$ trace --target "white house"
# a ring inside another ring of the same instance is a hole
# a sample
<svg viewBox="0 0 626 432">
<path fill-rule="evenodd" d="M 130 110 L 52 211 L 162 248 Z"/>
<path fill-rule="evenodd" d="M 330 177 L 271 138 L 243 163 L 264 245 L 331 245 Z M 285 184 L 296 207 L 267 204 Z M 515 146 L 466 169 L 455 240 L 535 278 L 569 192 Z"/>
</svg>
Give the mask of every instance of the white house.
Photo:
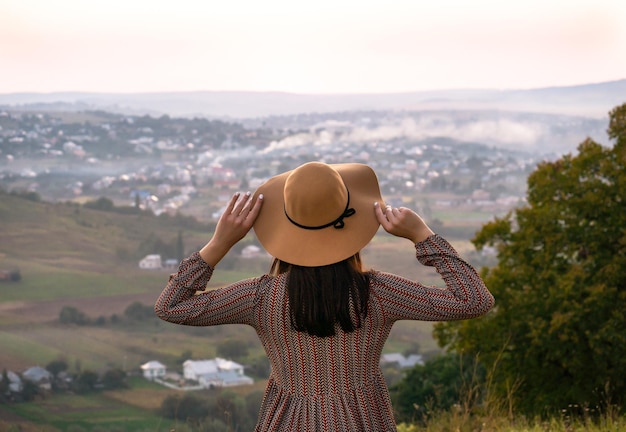
<svg viewBox="0 0 626 432">
<path fill-rule="evenodd" d="M 52 388 L 51 383 L 52 379 L 52 375 L 49 371 L 44 368 L 37 366 L 28 369 L 22 373 L 22 377 L 26 380 L 30 381 L 36 384 L 43 389 L 49 390 Z"/>
<path fill-rule="evenodd" d="M 243 366 L 230 360 L 226 360 L 219 357 L 211 360 L 188 360 L 183 363 L 183 374 L 185 379 L 196 381 L 202 386 L 207 388 L 232 386 L 253 384 L 253 379 L 245 375 Z"/>
<path fill-rule="evenodd" d="M 158 269 L 162 268 L 162 260 L 160 254 L 152 254 L 144 257 L 139 263 L 139 268 L 144 269 Z"/>
<path fill-rule="evenodd" d="M 8 379 L 9 384 L 8 388 L 10 392 L 16 393 L 20 393 L 21 392 L 23 388 L 23 384 L 21 379 L 20 378 L 16 373 L 11 371 L 7 371 L 6 375 Z M 1 373 L 0 375 L 0 381 L 4 380 L 3 379 L 3 375 Z"/>
<path fill-rule="evenodd" d="M 161 378 L 165 376 L 166 372 L 166 366 L 157 361 L 153 360 L 146 363 L 140 366 L 142 371 L 143 375 L 146 379 L 153 380 L 156 378 Z"/>
<path fill-rule="evenodd" d="M 164 268 L 172 270 L 175 270 L 178 266 L 180 264 L 179 260 L 175 259 L 166 259 L 164 262 Z"/>
<path fill-rule="evenodd" d="M 418 354 L 411 354 L 407 357 L 400 353 L 390 353 L 381 355 L 380 364 L 388 364 L 392 363 L 397 365 L 400 368 L 410 368 L 418 364 L 423 365 L 424 363 L 422 355 Z"/>
<path fill-rule="evenodd" d="M 256 257 L 261 256 L 262 252 L 261 248 L 255 245 L 248 245 L 242 249 L 241 254 L 242 258 L 252 258 Z"/>
<path fill-rule="evenodd" d="M 253 379 L 245 375 L 241 375 L 234 371 L 225 371 L 223 372 L 218 372 L 211 374 L 206 374 L 199 377 L 198 383 L 204 388 L 225 387 L 245 385 L 251 385 L 254 383 Z"/>
</svg>

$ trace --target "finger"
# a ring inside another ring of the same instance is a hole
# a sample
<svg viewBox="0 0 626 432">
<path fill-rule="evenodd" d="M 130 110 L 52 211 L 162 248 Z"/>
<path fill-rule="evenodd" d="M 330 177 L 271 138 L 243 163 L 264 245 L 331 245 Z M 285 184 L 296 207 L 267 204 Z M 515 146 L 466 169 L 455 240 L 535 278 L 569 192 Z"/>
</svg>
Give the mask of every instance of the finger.
<svg viewBox="0 0 626 432">
<path fill-rule="evenodd" d="M 244 196 L 241 203 L 241 208 L 240 213 L 246 213 L 250 211 L 252 198 L 250 192 L 247 192 Z"/>
<path fill-rule="evenodd" d="M 231 214 L 236 204 L 240 194 L 239 192 L 236 192 L 231 198 L 224 213 L 225 214 Z"/>
<path fill-rule="evenodd" d="M 375 214 L 377 218 L 378 222 L 382 224 L 387 221 L 382 208 L 378 202 L 375 202 L 374 204 L 374 208 Z"/>
<path fill-rule="evenodd" d="M 247 218 L 252 220 L 253 221 L 255 220 L 259 213 L 260 212 L 263 201 L 263 196 L 264 195 L 260 194 L 255 201 L 251 208 L 250 208 L 248 213 Z"/>
<path fill-rule="evenodd" d="M 233 212 L 235 215 L 239 215 L 243 213 L 250 199 L 250 192 L 246 192 L 241 198 L 234 207 Z"/>
<path fill-rule="evenodd" d="M 399 216 L 398 209 L 387 205 L 386 214 L 387 219 L 391 222 L 395 222 Z"/>
<path fill-rule="evenodd" d="M 392 228 L 392 224 L 389 219 L 388 216 L 387 207 L 385 207 L 384 211 L 383 209 L 380 205 L 377 205 L 375 209 L 377 218 L 379 222 L 383 228 L 384 229 L 389 232 Z"/>
<path fill-rule="evenodd" d="M 258 197 L 255 201 L 253 196 L 249 196 L 247 201 L 244 207 L 241 212 L 241 215 L 247 223 L 249 221 L 251 226 L 254 222 L 260 210 L 260 206 L 262 197 Z"/>
</svg>

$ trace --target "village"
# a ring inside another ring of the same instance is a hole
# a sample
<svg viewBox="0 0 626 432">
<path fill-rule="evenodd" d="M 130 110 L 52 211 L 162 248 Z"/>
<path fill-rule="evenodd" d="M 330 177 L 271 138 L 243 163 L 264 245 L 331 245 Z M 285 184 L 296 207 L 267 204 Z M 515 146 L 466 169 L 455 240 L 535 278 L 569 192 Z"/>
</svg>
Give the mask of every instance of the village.
<svg viewBox="0 0 626 432">
<path fill-rule="evenodd" d="M 177 371 L 169 371 L 166 366 L 156 360 L 149 361 L 140 366 L 143 377 L 170 388 L 187 391 L 192 390 L 212 389 L 220 387 L 228 387 L 253 384 L 255 380 L 245 374 L 244 366 L 234 361 L 218 357 L 207 360 L 186 360 L 182 365 L 182 374 Z M 390 353 L 381 355 L 381 365 L 391 366 L 399 370 L 410 368 L 418 364 L 424 365 L 423 357 L 417 353 L 406 356 L 400 353 Z"/>
<path fill-rule="evenodd" d="M 45 200 L 86 203 L 104 197 L 118 205 L 136 207 L 158 214 L 162 213 L 190 215 L 204 222 L 217 220 L 234 191 L 253 190 L 270 177 L 311 160 L 320 160 L 328 163 L 357 162 L 368 164 L 377 172 L 383 195 L 390 204 L 414 206 L 431 219 L 450 211 L 484 218 L 503 213 L 524 202 L 527 174 L 546 156 L 470 142 L 463 142 L 444 137 L 419 138 L 380 133 L 379 128 L 397 121 L 382 114 L 372 122 L 377 113 L 355 114 L 351 121 L 338 122 L 323 116 L 308 115 L 299 128 L 296 120 L 283 127 L 254 127 L 214 120 L 137 117 L 106 113 L 86 113 L 72 119 L 52 114 L 2 111 L 0 115 L 0 187 L 8 191 L 22 191 L 35 194 Z M 9 394 L 17 395 L 34 385 L 38 391 L 47 392 L 53 387 L 72 388 L 74 379 L 88 379 L 91 387 L 118 385 L 128 372 L 166 386 L 186 391 L 252 384 L 253 379 L 245 374 L 245 365 L 218 357 L 213 359 L 187 359 L 178 370 L 169 369 L 157 359 L 147 359 L 137 371 L 117 371 L 106 376 L 79 377 L 37 366 L 18 371 L 5 371 L 2 382 Z M 420 354 L 386 353 L 381 359 L 381 367 L 402 370 L 424 362 Z M 171 257 L 151 252 L 136 263 L 143 270 L 173 270 L 179 263 Z M 248 245 L 240 253 L 242 258 L 253 258 L 265 254 L 257 245 Z"/>
<path fill-rule="evenodd" d="M 398 127 L 399 120 L 385 113 L 354 115 L 351 121 L 334 121 L 328 116 L 307 116 L 298 129 L 297 120 L 282 128 L 258 127 L 250 129 L 238 124 L 214 120 L 134 117 L 105 113 L 85 114 L 82 122 L 58 119 L 51 114 L 42 114 L 2 111 L 0 115 L 0 186 L 6 190 L 23 190 L 38 194 L 46 200 L 83 202 L 100 197 L 110 198 L 118 205 L 129 205 L 149 209 L 155 213 L 188 214 L 204 221 L 216 220 L 234 190 L 252 190 L 273 175 L 293 168 L 306 161 L 319 160 L 329 163 L 358 162 L 370 165 L 378 174 L 383 194 L 387 199 L 419 206 L 423 212 L 454 209 L 500 214 L 523 202 L 527 175 L 546 155 L 473 142 L 466 142 L 444 137 L 421 137 L 380 131 Z"/>
<path fill-rule="evenodd" d="M 207 390 L 254 384 L 254 379 L 245 374 L 245 366 L 234 361 L 217 357 L 212 359 L 198 360 L 188 359 L 181 364 L 182 370 L 171 370 L 158 360 L 151 360 L 141 364 L 138 370 L 130 371 L 110 370 L 99 376 L 94 372 L 88 372 L 90 383 L 85 383 L 84 374 L 69 374 L 60 361 L 53 361 L 47 367 L 33 366 L 19 372 L 4 369 L 0 377 L 0 400 L 4 399 L 14 401 L 29 400 L 36 396 L 44 396 L 53 391 L 73 391 L 124 388 L 127 376 L 140 375 L 144 378 L 168 388 L 183 391 L 192 391 Z M 417 354 L 388 353 L 382 355 L 380 361 L 381 367 L 398 371 L 406 370 L 418 365 L 424 365 L 423 355 Z"/>
</svg>

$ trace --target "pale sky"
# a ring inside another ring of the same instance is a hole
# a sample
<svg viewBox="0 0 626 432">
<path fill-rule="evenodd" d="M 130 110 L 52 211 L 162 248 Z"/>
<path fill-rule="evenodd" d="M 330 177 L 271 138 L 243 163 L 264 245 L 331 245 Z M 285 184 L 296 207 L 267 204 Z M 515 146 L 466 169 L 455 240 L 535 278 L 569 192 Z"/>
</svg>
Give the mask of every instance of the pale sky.
<svg viewBox="0 0 626 432">
<path fill-rule="evenodd" d="M 626 1 L 622 0 L 319 0 L 313 1 L 275 0 L 0 0 L 0 93 L 75 91 L 102 92 L 140 92 L 208 90 L 279 91 L 302 93 L 374 93 L 469 88 L 515 89 L 585 84 L 626 78 Z"/>
</svg>

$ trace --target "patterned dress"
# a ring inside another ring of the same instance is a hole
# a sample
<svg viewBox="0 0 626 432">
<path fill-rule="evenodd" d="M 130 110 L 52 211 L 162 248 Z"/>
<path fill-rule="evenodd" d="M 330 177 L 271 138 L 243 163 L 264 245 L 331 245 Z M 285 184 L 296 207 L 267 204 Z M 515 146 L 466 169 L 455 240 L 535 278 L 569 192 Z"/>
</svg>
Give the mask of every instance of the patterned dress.
<svg viewBox="0 0 626 432">
<path fill-rule="evenodd" d="M 396 431 L 390 399 L 379 365 L 382 349 L 395 321 L 407 319 L 437 321 L 466 319 L 483 315 L 493 306 L 494 300 L 474 268 L 464 261 L 447 241 L 435 234 L 415 245 L 417 260 L 427 266 L 434 266 L 445 282 L 446 288 L 429 287 L 393 274 L 372 271 L 370 275 L 370 296 L 367 316 L 360 329 L 346 334 L 338 326 L 336 336 L 318 337 L 293 330 L 290 324 L 285 274 L 246 279 L 222 288 L 195 295 L 197 291 L 204 291 L 213 271 L 201 258 L 198 251 L 182 261 L 176 274 L 171 275 L 168 283 L 155 304 L 156 314 L 163 320 L 184 325 L 203 326 L 238 323 L 250 325 L 256 330 L 271 364 L 271 373 L 260 409 L 256 431 Z"/>
</svg>

